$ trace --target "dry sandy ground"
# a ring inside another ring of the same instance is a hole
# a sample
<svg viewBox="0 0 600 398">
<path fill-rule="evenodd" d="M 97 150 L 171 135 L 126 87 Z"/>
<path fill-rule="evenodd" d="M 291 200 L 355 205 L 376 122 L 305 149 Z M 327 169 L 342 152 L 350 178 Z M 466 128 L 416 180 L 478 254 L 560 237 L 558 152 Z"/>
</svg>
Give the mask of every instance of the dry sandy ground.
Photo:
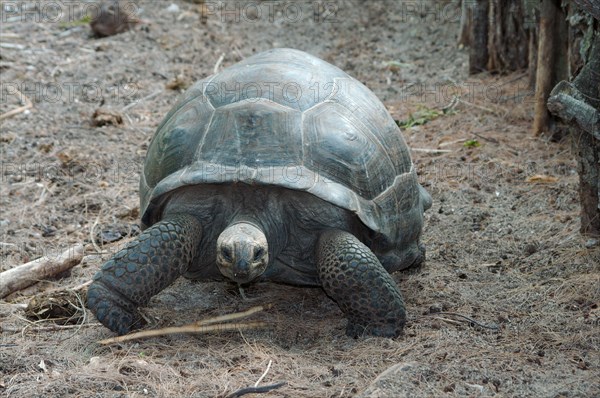
<svg viewBox="0 0 600 398">
<path fill-rule="evenodd" d="M 456 47 L 457 7 L 446 2 L 360 1 L 286 2 L 228 2 L 229 15 L 211 7 L 203 24 L 197 4 L 183 1 L 130 3 L 145 23 L 126 33 L 103 39 L 91 39 L 88 26 L 76 26 L 87 3 L 3 2 L 0 66 L 3 81 L 0 114 L 20 106 L 15 86 L 31 99 L 34 108 L 1 121 L 2 182 L 0 194 L 1 271 L 46 254 L 55 254 L 78 242 L 87 244 L 87 257 L 69 273 L 0 301 L 0 394 L 9 397 L 224 397 L 238 389 L 254 385 L 270 364 L 261 386 L 284 381 L 288 384 L 263 396 L 274 397 L 392 397 L 407 396 L 600 397 L 600 269 L 600 248 L 579 235 L 576 163 L 569 137 L 558 143 L 530 136 L 532 104 L 523 72 L 507 76 L 466 76 L 467 54 Z M 139 232 L 137 185 L 141 163 L 153 131 L 186 85 L 210 74 L 222 55 L 221 68 L 272 46 L 300 48 L 335 64 L 368 85 L 384 102 L 394 117 L 405 124 L 404 134 L 420 172 L 421 181 L 435 199 L 427 214 L 424 238 L 429 259 L 421 268 L 394 275 L 404 294 L 410 317 L 404 335 L 396 339 L 345 337 L 341 310 L 319 290 L 268 284 L 252 285 L 244 301 L 236 288 L 224 283 L 195 283 L 183 279 L 154 298 L 145 311 L 156 327 L 185 324 L 205 317 L 241 311 L 256 305 L 272 304 L 272 308 L 254 317 L 268 322 L 268 329 L 203 335 L 172 335 L 107 346 L 96 342 L 113 335 L 86 312 L 76 325 L 62 326 L 53 321 L 34 321 L 16 304 L 25 303 L 41 291 L 72 288 L 88 281 L 103 261 Z M 95 128 L 90 120 L 99 106 L 123 113 L 123 124 Z M 438 114 L 456 95 L 461 97 L 449 113 Z M 458 315 L 465 315 L 490 328 L 478 326 Z M 52 15 L 52 4 L 59 5 L 60 16 Z"/>
</svg>

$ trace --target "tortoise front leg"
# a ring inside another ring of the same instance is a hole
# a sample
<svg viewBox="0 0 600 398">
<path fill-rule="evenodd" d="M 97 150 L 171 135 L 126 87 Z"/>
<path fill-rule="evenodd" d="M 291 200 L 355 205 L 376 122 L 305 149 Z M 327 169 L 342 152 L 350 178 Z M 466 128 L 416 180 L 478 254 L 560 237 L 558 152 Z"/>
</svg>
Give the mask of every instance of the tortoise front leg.
<svg viewBox="0 0 600 398">
<path fill-rule="evenodd" d="M 202 234 L 201 225 L 194 216 L 183 214 L 178 214 L 169 217 L 148 229 L 105 263 L 95 275 L 88 291 L 87 306 L 102 324 L 121 336 L 144 325 L 143 321 L 136 307 L 147 305 L 150 298 L 168 286 L 185 272 L 195 257 Z"/>
<path fill-rule="evenodd" d="M 395 337 L 400 334 L 406 321 L 405 308 L 401 293 L 392 278 L 369 248 L 348 232 L 337 230 L 325 231 L 320 237 L 316 249 L 318 274 L 323 288 L 328 295 L 334 299 L 348 318 L 346 334 L 355 337 L 365 333 L 385 337 Z"/>
</svg>

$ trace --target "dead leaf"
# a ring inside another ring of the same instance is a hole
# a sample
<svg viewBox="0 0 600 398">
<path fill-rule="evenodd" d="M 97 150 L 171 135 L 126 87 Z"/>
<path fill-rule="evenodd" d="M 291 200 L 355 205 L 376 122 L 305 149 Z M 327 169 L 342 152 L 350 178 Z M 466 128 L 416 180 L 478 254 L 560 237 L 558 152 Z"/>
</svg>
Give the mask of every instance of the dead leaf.
<svg viewBox="0 0 600 398">
<path fill-rule="evenodd" d="M 38 366 L 44 373 L 48 373 L 46 372 L 48 371 L 45 363 L 43 359 L 42 359 L 38 365 Z"/>
<path fill-rule="evenodd" d="M 555 183 L 559 181 L 559 179 L 558 178 L 546 175 L 534 175 L 527 178 L 526 182 L 533 183 Z"/>
<path fill-rule="evenodd" d="M 108 125 L 118 125 L 123 124 L 123 118 L 121 113 L 117 111 L 104 108 L 98 108 L 94 113 L 92 117 L 92 124 L 98 127 Z"/>
<path fill-rule="evenodd" d="M 177 75 L 177 76 L 165 84 L 166 88 L 173 90 L 184 90 L 188 88 L 192 83 L 190 78 L 186 77 L 183 75 Z"/>
</svg>

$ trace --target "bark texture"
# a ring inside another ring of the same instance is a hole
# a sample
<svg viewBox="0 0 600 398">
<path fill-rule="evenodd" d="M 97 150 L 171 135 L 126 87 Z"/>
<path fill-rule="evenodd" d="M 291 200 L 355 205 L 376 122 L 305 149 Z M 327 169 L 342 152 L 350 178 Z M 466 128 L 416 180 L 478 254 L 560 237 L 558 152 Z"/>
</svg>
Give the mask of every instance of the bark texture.
<svg viewBox="0 0 600 398">
<path fill-rule="evenodd" d="M 548 109 L 566 122 L 575 125 L 577 131 L 576 150 L 579 156 L 578 169 L 580 180 L 580 186 L 579 190 L 581 205 L 581 234 L 600 237 L 600 31 L 596 28 L 589 56 L 585 65 L 572 83 L 562 81 L 554 88 L 548 102 Z"/>
<path fill-rule="evenodd" d="M 469 70 L 470 74 L 475 74 L 486 70 L 488 59 L 488 36 L 489 22 L 488 18 L 489 8 L 489 0 L 478 0 L 473 9 L 473 16 L 471 24 L 469 64 Z"/>
<path fill-rule="evenodd" d="M 533 131 L 536 136 L 549 130 L 550 115 L 546 106 L 547 100 L 553 85 L 553 73 L 555 58 L 555 23 L 557 19 L 558 6 L 554 0 L 542 0 L 540 15 L 540 23 L 536 80 L 535 103 Z"/>
</svg>

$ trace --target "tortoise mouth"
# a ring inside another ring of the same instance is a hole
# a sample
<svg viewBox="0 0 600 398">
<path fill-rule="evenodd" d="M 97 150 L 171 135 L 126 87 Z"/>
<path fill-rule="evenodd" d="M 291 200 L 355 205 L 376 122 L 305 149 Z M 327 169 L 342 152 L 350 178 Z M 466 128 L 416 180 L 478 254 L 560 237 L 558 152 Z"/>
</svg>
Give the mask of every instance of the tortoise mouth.
<svg viewBox="0 0 600 398">
<path fill-rule="evenodd" d="M 250 283 L 264 273 L 266 269 L 267 261 L 262 261 L 245 266 L 240 266 L 238 260 L 234 263 L 220 261 L 216 262 L 222 275 L 234 282 L 238 284 L 245 284 Z"/>
</svg>

